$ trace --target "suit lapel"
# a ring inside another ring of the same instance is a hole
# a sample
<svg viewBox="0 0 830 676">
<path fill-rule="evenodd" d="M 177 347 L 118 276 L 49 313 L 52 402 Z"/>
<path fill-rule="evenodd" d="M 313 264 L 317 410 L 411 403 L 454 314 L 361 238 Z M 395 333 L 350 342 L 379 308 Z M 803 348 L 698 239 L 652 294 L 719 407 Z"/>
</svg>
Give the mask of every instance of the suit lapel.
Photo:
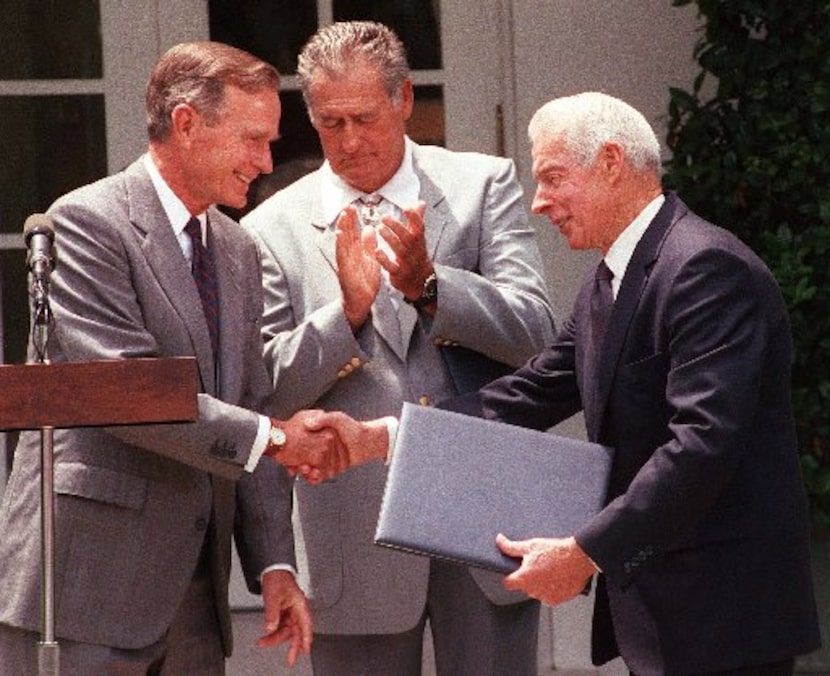
<svg viewBox="0 0 830 676">
<path fill-rule="evenodd" d="M 627 333 L 654 264 L 666 235 L 672 225 L 678 218 L 678 201 L 673 194 L 669 194 L 665 202 L 647 229 L 634 250 L 623 279 L 609 319 L 603 348 L 597 373 L 598 408 L 588 424 L 592 439 L 599 439 L 600 422 L 603 418 L 611 386 L 616 372 Z"/>
<path fill-rule="evenodd" d="M 215 391 L 214 361 L 207 326 L 201 306 L 201 301 L 186 260 L 164 210 L 141 160 L 137 160 L 127 171 L 131 223 L 144 234 L 142 247 L 146 260 L 171 304 L 180 316 L 187 332 L 191 337 L 204 391 L 210 393 Z"/>
<path fill-rule="evenodd" d="M 242 290 L 246 285 L 240 280 L 250 272 L 240 269 L 245 260 L 244 254 L 238 251 L 237 239 L 233 235 L 230 228 L 237 228 L 236 224 L 231 223 L 213 207 L 208 212 L 211 226 L 209 230 L 209 247 L 212 253 L 218 281 L 220 314 L 220 342 L 219 377 L 216 384 L 218 394 L 225 400 L 237 400 L 242 396 L 240 392 L 231 391 L 237 387 L 239 378 L 238 369 L 239 358 L 244 352 L 245 332 L 240 327 L 248 326 L 249 318 L 245 317 L 245 304 L 242 300 Z"/>
</svg>

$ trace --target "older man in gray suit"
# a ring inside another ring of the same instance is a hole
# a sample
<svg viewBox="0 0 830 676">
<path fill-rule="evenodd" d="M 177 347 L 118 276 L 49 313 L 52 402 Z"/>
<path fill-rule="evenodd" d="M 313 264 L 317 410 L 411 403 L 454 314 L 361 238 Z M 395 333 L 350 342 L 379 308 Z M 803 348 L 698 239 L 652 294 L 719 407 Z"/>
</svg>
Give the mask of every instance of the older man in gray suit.
<svg viewBox="0 0 830 676">
<path fill-rule="evenodd" d="M 342 410 L 360 419 L 397 415 L 404 400 L 429 404 L 470 388 L 491 359 L 514 367 L 545 345 L 552 335 L 552 314 L 546 299 L 535 235 L 528 223 L 512 161 L 418 145 L 406 137 L 405 124 L 413 109 L 413 89 L 402 44 L 389 28 L 373 22 L 345 22 L 322 28 L 300 54 L 298 74 L 312 123 L 319 134 L 326 159 L 322 167 L 267 200 L 242 221 L 262 242 L 266 307 L 264 327 L 266 357 L 281 388 L 276 397 L 278 414 L 287 415 L 303 405 Z M 305 575 L 316 629 L 311 659 L 316 676 L 419 675 L 423 634 L 427 618 L 432 629 L 438 672 L 448 676 L 535 675 L 538 604 L 502 589 L 499 576 L 375 547 L 372 542 L 386 473 L 381 464 L 366 464 L 316 488 L 297 482 L 296 529 L 302 539 L 301 574 Z M 374 247 L 385 272 L 375 265 L 367 275 L 356 247 L 341 245 L 360 237 Z"/>
<path fill-rule="evenodd" d="M 307 437 L 300 414 L 283 423 L 254 412 L 267 410 L 272 389 L 263 361 L 260 336 L 263 299 L 259 253 L 249 234 L 212 205 L 244 206 L 249 184 L 259 173 L 272 171 L 269 143 L 277 136 L 280 113 L 277 71 L 245 52 L 217 43 L 191 43 L 172 48 L 156 64 L 147 89 L 150 151 L 124 171 L 68 194 L 50 208 L 62 257 L 50 284 L 55 330 L 48 347 L 52 362 L 196 355 L 201 385 L 196 423 L 125 428 L 60 430 L 55 433 L 56 541 L 56 627 L 63 673 L 81 675 L 223 675 L 225 655 L 232 651 L 227 592 L 233 531 L 250 589 L 264 595 L 267 630 L 262 643 L 290 640 L 289 662 L 310 645 L 311 625 L 307 601 L 294 580 L 290 477 L 278 464 L 261 458 L 264 453 L 290 466 L 325 459 L 331 439 Z M 0 674 L 38 674 L 35 646 L 40 617 L 39 544 L 39 434 L 23 433 L 0 513 Z M 201 269 L 202 279 L 215 277 L 214 299 L 202 300 L 193 275 L 206 258 L 214 273 Z M 129 398 L 131 383 L 124 382 L 124 396 Z"/>
</svg>

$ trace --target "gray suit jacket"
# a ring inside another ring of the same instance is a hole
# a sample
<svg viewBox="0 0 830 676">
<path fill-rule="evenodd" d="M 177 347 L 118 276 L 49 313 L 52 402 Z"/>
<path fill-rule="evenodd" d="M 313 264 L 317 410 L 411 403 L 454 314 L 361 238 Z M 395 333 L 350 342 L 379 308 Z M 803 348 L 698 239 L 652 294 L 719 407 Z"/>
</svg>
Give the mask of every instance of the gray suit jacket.
<svg viewBox="0 0 830 676">
<path fill-rule="evenodd" d="M 322 221 L 319 171 L 306 176 L 262 204 L 243 220 L 262 243 L 266 306 L 264 329 L 267 362 L 278 385 L 277 411 L 284 416 L 303 406 L 342 410 L 360 419 L 399 414 L 402 401 L 433 403 L 457 393 L 445 364 L 442 345 L 460 345 L 516 367 L 551 340 L 553 322 L 545 291 L 535 233 L 528 224 L 512 161 L 431 147 L 415 147 L 413 158 L 425 205 L 426 239 L 438 276 L 439 305 L 433 320 L 401 302 L 397 312 L 383 286 L 373 307 L 372 317 L 356 336 L 352 334 L 341 307 L 341 294 L 336 275 L 334 227 Z M 297 482 L 295 520 L 301 574 L 311 598 L 317 632 L 358 634 L 400 632 L 415 626 L 423 611 L 427 588 L 428 559 L 374 547 L 373 539 L 387 468 L 375 463 L 355 469 L 317 488 Z M 525 598 L 503 591 L 499 575 L 473 571 L 491 599 L 503 603 Z"/>
<path fill-rule="evenodd" d="M 262 290 L 258 249 L 242 228 L 215 209 L 209 210 L 210 240 L 219 277 L 221 338 L 219 367 L 216 371 L 198 293 L 184 257 L 141 160 L 121 172 L 61 198 L 48 212 L 55 222 L 59 262 L 52 277 L 51 302 L 56 328 L 48 349 L 51 362 L 196 355 L 201 379 L 198 422 L 188 424 L 61 430 L 55 432 L 56 534 L 56 617 L 58 637 L 125 648 L 144 647 L 163 636 L 191 578 L 206 536 L 226 652 L 231 652 L 231 637 L 227 598 L 231 537 L 236 523 L 237 544 L 252 591 L 258 591 L 257 574 L 274 562 L 294 563 L 289 479 L 276 464 L 261 461 L 255 473 L 242 472 L 258 427 L 254 410 L 265 410 L 272 390 L 260 350 Z M 0 515 L 0 622 L 31 629 L 40 627 L 39 432 L 22 433 Z M 130 382 L 124 382 L 124 397 L 130 397 Z"/>
</svg>

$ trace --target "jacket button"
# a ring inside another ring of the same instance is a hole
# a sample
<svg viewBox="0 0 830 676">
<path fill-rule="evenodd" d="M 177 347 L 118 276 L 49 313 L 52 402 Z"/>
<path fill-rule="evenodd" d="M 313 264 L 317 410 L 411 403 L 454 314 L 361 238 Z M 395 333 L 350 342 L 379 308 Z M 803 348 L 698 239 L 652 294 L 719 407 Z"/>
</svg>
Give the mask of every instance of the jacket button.
<svg viewBox="0 0 830 676">
<path fill-rule="evenodd" d="M 207 520 L 203 518 L 198 518 L 195 522 L 195 527 L 197 531 L 205 531 L 207 528 Z"/>
</svg>

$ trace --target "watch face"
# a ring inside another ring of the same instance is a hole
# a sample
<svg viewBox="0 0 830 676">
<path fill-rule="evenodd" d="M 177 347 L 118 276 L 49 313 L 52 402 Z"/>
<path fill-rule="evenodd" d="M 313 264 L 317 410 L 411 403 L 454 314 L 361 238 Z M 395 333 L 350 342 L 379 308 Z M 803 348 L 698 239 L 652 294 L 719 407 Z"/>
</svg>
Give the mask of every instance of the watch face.
<svg viewBox="0 0 830 676">
<path fill-rule="evenodd" d="M 437 278 L 433 275 L 426 280 L 424 287 L 422 297 L 429 300 L 434 300 L 437 296 Z"/>
<path fill-rule="evenodd" d="M 283 446 L 286 442 L 287 438 L 285 432 L 281 428 L 272 426 L 270 432 L 270 442 L 274 445 L 279 446 Z"/>
</svg>

